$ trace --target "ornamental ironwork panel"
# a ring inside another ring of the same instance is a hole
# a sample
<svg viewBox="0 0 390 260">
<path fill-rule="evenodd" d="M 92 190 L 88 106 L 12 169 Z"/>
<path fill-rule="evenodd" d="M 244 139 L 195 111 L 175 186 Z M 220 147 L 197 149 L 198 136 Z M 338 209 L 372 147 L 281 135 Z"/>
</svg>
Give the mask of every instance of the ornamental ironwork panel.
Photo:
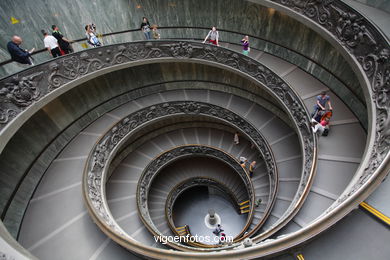
<svg viewBox="0 0 390 260">
<path fill-rule="evenodd" d="M 214 147 L 195 145 L 189 145 L 187 146 L 181 146 L 168 151 L 153 159 L 145 168 L 138 182 L 137 191 L 137 201 L 138 209 L 144 221 L 157 233 L 160 231 L 154 225 L 149 213 L 148 204 L 148 198 L 149 190 L 154 179 L 165 166 L 178 159 L 185 157 L 204 156 L 214 158 L 222 161 L 226 163 L 238 174 L 245 185 L 250 202 L 254 201 L 254 196 L 255 196 L 252 182 L 245 169 L 240 165 L 239 161 L 221 150 L 213 148 Z M 171 213 L 171 208 L 166 212 Z M 252 219 L 248 219 L 249 222 Z"/>
<path fill-rule="evenodd" d="M 389 42 L 377 28 L 367 19 L 360 13 L 341 1 L 333 0 L 327 0 L 323 1 L 315 0 L 269 0 L 294 11 L 308 18 L 313 22 L 320 26 L 334 37 L 344 48 L 347 52 L 357 60 L 361 68 L 368 80 L 370 85 L 370 99 L 375 107 L 375 125 L 372 129 L 372 134 L 375 134 L 375 140 L 371 149 L 368 155 L 369 159 L 368 165 L 365 165 L 364 171 L 360 178 L 349 191 L 348 193 L 340 197 L 334 205 L 327 210 L 330 211 L 349 197 L 362 187 L 372 176 L 385 159 L 389 152 L 390 148 L 390 54 Z"/>
<path fill-rule="evenodd" d="M 258 149 L 265 163 L 268 174 L 274 179 L 276 174 L 276 167 L 275 160 L 271 151 L 264 138 L 258 130 L 247 121 L 231 111 L 221 107 L 203 102 L 183 101 L 176 101 L 157 104 L 139 110 L 131 114 L 123 119 L 111 128 L 100 140 L 93 149 L 89 158 L 87 166 L 87 178 L 86 178 L 88 198 L 97 213 L 106 221 L 108 226 L 114 228 L 114 222 L 108 211 L 104 202 L 105 200 L 103 193 L 104 181 L 104 169 L 108 167 L 107 163 L 110 159 L 113 151 L 121 141 L 137 128 L 141 127 L 147 122 L 168 116 L 179 115 L 201 115 L 214 117 L 229 123 L 246 134 L 254 143 Z M 151 181 L 154 171 L 151 170 L 140 180 L 138 193 L 141 199 L 141 214 L 148 214 L 146 207 L 147 188 Z M 162 157 L 156 158 L 151 165 L 165 165 L 167 161 L 176 158 L 174 153 L 167 153 Z M 191 147 L 192 153 L 198 152 L 212 154 L 212 150 L 196 147 L 198 148 Z M 220 158 L 224 158 L 228 161 L 231 160 L 222 154 L 218 154 Z M 188 148 L 181 148 L 182 151 L 177 150 L 177 152 L 185 152 Z M 246 181 L 246 185 L 251 185 L 251 182 Z M 121 231 L 117 227 L 115 231 Z"/>
</svg>

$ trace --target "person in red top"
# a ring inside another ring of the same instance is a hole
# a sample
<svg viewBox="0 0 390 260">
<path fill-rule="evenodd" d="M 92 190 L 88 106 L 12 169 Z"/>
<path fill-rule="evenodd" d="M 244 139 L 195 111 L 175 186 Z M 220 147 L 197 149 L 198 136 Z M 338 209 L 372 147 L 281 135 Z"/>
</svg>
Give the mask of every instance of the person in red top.
<svg viewBox="0 0 390 260">
<path fill-rule="evenodd" d="M 330 118 L 328 117 L 323 117 L 320 122 L 319 124 L 316 120 L 312 119 L 311 124 L 314 134 L 318 132 L 320 136 L 323 135 L 324 132 L 327 127 L 328 129 Z"/>
<path fill-rule="evenodd" d="M 219 33 L 214 25 L 211 30 L 209 32 L 205 38 L 203 42 L 204 44 L 209 38 L 209 42 L 212 44 L 219 46 Z"/>
<path fill-rule="evenodd" d="M 329 117 L 325 117 L 320 123 L 323 127 L 325 127 L 329 125 Z"/>
</svg>

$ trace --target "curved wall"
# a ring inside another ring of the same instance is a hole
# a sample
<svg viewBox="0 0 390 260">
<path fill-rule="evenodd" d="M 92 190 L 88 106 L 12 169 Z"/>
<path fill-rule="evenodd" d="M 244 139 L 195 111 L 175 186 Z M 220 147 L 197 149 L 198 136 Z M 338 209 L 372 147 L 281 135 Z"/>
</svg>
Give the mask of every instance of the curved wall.
<svg viewBox="0 0 390 260">
<path fill-rule="evenodd" d="M 142 1 L 122 1 L 118 0 L 110 1 L 96 0 L 92 1 L 56 0 L 47 2 L 42 0 L 32 1 L 27 1 L 18 0 L 14 1 L 6 0 L 1 3 L 0 15 L 6 19 L 0 26 L 0 60 L 5 60 L 10 57 L 4 48 L 6 43 L 13 34 L 18 34 L 24 37 L 24 48 L 35 47 L 39 49 L 43 47 L 42 38 L 40 32 L 41 28 L 49 30 L 52 23 L 58 25 L 66 36 L 71 39 L 76 39 L 84 37 L 84 25 L 92 22 L 98 25 L 98 32 L 111 32 L 129 29 L 138 28 L 143 16 L 149 17 L 151 23 L 156 23 L 161 26 L 191 26 L 210 27 L 214 25 L 220 28 L 251 34 L 279 43 L 313 59 L 339 77 L 346 84 L 347 88 L 339 82 L 335 82 L 324 69 L 302 57 L 297 56 L 287 50 L 265 42 L 253 41 L 252 46 L 286 59 L 313 74 L 336 92 L 343 100 L 351 102 L 351 91 L 358 99 L 352 103 L 360 103 L 364 104 L 352 108 L 353 111 L 362 110 L 360 114 L 365 114 L 364 107 L 365 100 L 358 80 L 348 64 L 337 50 L 317 33 L 299 22 L 288 16 L 276 11 L 251 2 L 239 0 L 218 0 L 214 1 L 198 0 L 176 1 L 165 0 L 157 1 L 150 0 Z M 208 30 L 196 31 L 189 29 L 164 30 L 162 37 L 184 37 L 203 38 Z M 142 32 L 103 38 L 105 44 L 143 39 Z M 241 36 L 225 35 L 221 33 L 221 40 L 239 43 Z M 37 62 L 48 58 L 48 53 L 36 55 Z M 20 19 L 20 23 L 10 25 L 10 16 Z M 76 50 L 81 50 L 80 44 L 74 44 Z"/>
</svg>

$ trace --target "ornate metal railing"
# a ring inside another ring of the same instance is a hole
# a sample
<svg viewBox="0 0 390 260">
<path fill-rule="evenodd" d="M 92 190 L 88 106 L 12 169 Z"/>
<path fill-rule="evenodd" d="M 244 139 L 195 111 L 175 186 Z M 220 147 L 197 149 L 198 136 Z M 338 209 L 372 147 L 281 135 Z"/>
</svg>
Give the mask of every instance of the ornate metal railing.
<svg viewBox="0 0 390 260">
<path fill-rule="evenodd" d="M 278 57 L 282 59 L 286 59 L 283 55 L 279 55 L 279 52 L 270 52 L 269 50 L 274 49 L 273 46 L 287 50 L 290 53 L 320 67 L 322 71 L 321 74 L 327 74 L 327 78 L 332 79 L 332 85 L 327 84 L 330 80 L 323 83 L 331 88 L 331 90 L 336 81 L 338 86 L 342 86 L 342 92 L 335 87 L 334 92 L 337 96 L 341 92 L 355 93 L 346 82 L 327 67 L 322 65 L 319 61 L 294 49 L 289 46 L 282 43 L 273 41 L 260 36 L 251 34 L 244 31 L 234 31 L 229 29 L 217 28 L 221 35 L 220 43 L 224 43 L 223 42 L 231 44 L 239 44 L 239 41 L 228 41 L 227 38 L 236 37 L 241 39 L 242 35 L 248 35 L 250 38 L 257 41 L 266 43 L 267 48 L 259 50 Z M 160 26 L 159 30 L 165 31 L 170 33 L 174 32 L 172 38 L 166 38 L 166 40 L 175 39 L 175 32 L 190 29 L 191 33 L 186 39 L 183 35 L 179 33 L 180 39 L 187 40 L 195 40 L 199 41 L 203 40 L 203 35 L 205 31 L 210 29 L 209 27 L 191 26 Z M 98 34 L 103 39 L 106 37 L 110 38 L 111 44 L 121 42 L 111 38 L 120 35 L 129 35 L 128 40 L 135 38 L 139 40 L 143 39 L 143 35 L 139 28 L 135 29 L 130 29 L 121 31 Z M 359 111 L 363 109 L 364 111 L 364 100 L 361 100 L 361 96 L 355 95 L 351 109 L 355 114 L 355 110 Z M 45 48 L 34 52 L 33 55 L 42 54 L 46 55 L 44 59 L 46 62 L 52 59 Z M 296 65 L 310 74 L 311 74 L 319 80 L 322 81 L 324 76 L 321 77 L 301 64 Z M 11 60 L 0 62 L 0 67 L 16 63 Z M 73 43 L 86 43 L 86 38 L 81 38 L 79 39 L 73 40 Z M 252 43 L 251 49 L 256 50 L 257 43 Z M 364 128 L 366 122 L 366 118 L 361 118 Z M 362 113 L 357 113 L 356 117 L 362 117 Z M 294 63 L 294 59 L 286 61 Z M 197 37 L 192 33 L 198 32 Z M 10 73 L 13 73 L 19 72 L 15 70 Z M 15 65 L 16 66 L 19 70 L 23 70 Z M 80 50 L 84 48 L 76 48 Z M 347 101 L 342 97 L 340 98 Z"/>
<path fill-rule="evenodd" d="M 333 77 L 339 81 L 345 86 L 348 87 L 348 84 L 342 79 L 336 75 L 317 61 L 310 57 L 304 54 L 300 53 L 289 46 L 285 45 L 282 43 L 276 42 L 265 38 L 258 35 L 253 35 L 243 31 L 236 31 L 222 28 L 218 28 L 219 32 L 223 33 L 222 37 L 223 39 L 225 35 L 230 34 L 237 35 L 238 38 L 244 34 L 249 36 L 250 38 L 265 42 L 270 45 L 274 45 L 281 48 L 285 49 L 294 54 L 304 58 L 311 62 L 316 64 L 323 69 Z M 203 37 L 204 31 L 211 29 L 209 27 L 191 26 L 160 26 L 158 30 L 180 30 L 187 29 L 196 30 L 200 30 Z M 131 29 L 114 32 L 105 33 L 99 34 L 99 37 L 103 38 L 132 33 L 142 34 L 141 30 L 139 28 L 135 29 Z M 33 56 L 39 54 L 44 53 L 46 54 L 47 50 L 45 47 L 32 53 Z M 14 62 L 10 58 L 9 60 L 0 61 L 0 67 Z M 78 39 L 72 40 L 73 44 L 76 43 L 86 42 L 86 37 Z M 194 38 L 192 34 L 192 38 L 183 38 L 189 40 L 203 40 L 203 38 Z M 52 59 L 48 54 L 46 60 L 47 61 Z M 221 42 L 225 42 L 222 38 Z M 268 50 L 262 50 L 266 52 Z M 276 55 L 271 53 L 269 54 Z M 180 39 L 182 39 L 181 35 Z"/>
<path fill-rule="evenodd" d="M 182 61 L 203 62 L 220 65 L 242 73 L 265 87 L 282 105 L 287 111 L 291 111 L 290 115 L 299 130 L 299 135 L 303 149 L 305 163 L 302 176 L 300 188 L 289 210 L 288 215 L 293 215 L 297 210 L 296 202 L 306 197 L 308 189 L 313 178 L 315 150 L 315 140 L 308 124 L 309 120 L 304 106 L 295 92 L 281 79 L 274 73 L 258 62 L 233 51 L 224 48 L 206 45 L 197 42 L 179 41 L 158 41 L 154 42 L 141 42 L 107 46 L 73 54 L 58 60 L 48 63 L 49 71 L 43 71 L 43 67 L 37 66 L 18 75 L 22 77 L 18 83 L 5 82 L 8 86 L 7 105 L 11 107 L 3 111 L 15 117 L 12 124 L 7 124 L 11 119 L 5 116 L 2 132 L 9 132 L 4 135 L 6 141 L 24 120 L 38 108 L 41 103 L 47 102 L 74 86 L 79 82 L 104 73 L 110 71 L 142 63 L 175 59 Z M 284 223 L 282 218 L 275 229 L 281 228 Z M 31 106 L 35 109 L 22 109 L 21 106 Z"/>
<path fill-rule="evenodd" d="M 389 172 L 390 122 L 389 116 L 390 112 L 390 65 L 389 60 L 390 56 L 389 41 L 372 23 L 361 14 L 343 2 L 335 0 L 325 1 L 257 0 L 250 1 L 260 3 L 286 13 L 310 26 L 325 37 L 343 53 L 347 60 L 357 73 L 367 101 L 369 122 L 368 133 L 369 134 L 364 156 L 361 164 L 349 186 L 334 204 L 325 211 L 322 215 L 309 225 L 298 232 L 283 237 L 279 241 L 288 242 L 296 245 L 297 241 L 302 241 L 324 230 L 347 214 L 366 198 Z"/>
<path fill-rule="evenodd" d="M 187 157 L 204 156 L 220 160 L 227 164 L 239 175 L 245 186 L 247 191 L 251 209 L 246 223 L 241 232 L 236 237 L 235 241 L 242 236 L 251 224 L 253 218 L 253 214 L 255 195 L 252 182 L 246 170 L 242 167 L 237 159 L 221 150 L 213 147 L 202 145 L 188 145 L 184 146 L 180 146 L 165 152 L 153 159 L 144 170 L 138 182 L 137 191 L 137 201 L 138 211 L 142 220 L 152 233 L 157 236 L 162 236 L 164 235 L 157 229 L 152 220 L 149 213 L 148 202 L 148 196 L 153 180 L 164 167 L 174 161 Z M 172 215 L 172 204 L 166 204 L 170 207 L 166 209 L 168 217 Z M 215 246 L 205 244 L 201 247 L 210 248 Z M 181 192 L 181 190 L 175 190 L 172 192 Z"/>
<path fill-rule="evenodd" d="M 299 190 L 291 205 L 290 216 L 296 213 L 299 205 L 306 197 L 314 175 L 316 152 L 316 140 L 309 126 L 309 117 L 304 105 L 296 93 L 278 76 L 262 64 L 250 58 L 233 51 L 220 47 L 205 45 L 197 42 L 185 41 L 157 41 L 155 42 L 137 42 L 106 46 L 72 54 L 62 58 L 32 68 L 18 74 L 18 78 L 6 78 L 0 83 L 8 87 L 4 91 L 1 114 L 1 134 L 4 141 L 0 145 L 1 150 L 15 131 L 38 109 L 61 94 L 83 82 L 108 72 L 140 64 L 169 61 L 192 62 L 197 62 L 225 68 L 249 78 L 262 86 L 284 107 L 296 126 L 304 153 L 303 159 L 304 163 L 303 172 Z M 97 214 L 97 219 L 107 226 L 114 226 L 110 219 L 106 219 L 106 215 Z M 104 166 L 106 156 L 95 151 L 102 158 L 96 158 L 94 165 Z M 102 150 L 108 140 L 104 139 L 98 146 L 98 150 Z M 105 206 L 94 201 L 90 206 L 100 207 Z M 122 235 L 122 231 L 114 228 L 112 231 Z M 244 133 L 249 130 L 244 128 Z M 130 122 L 124 122 L 125 126 Z M 97 183 L 89 183 L 93 186 Z M 280 229 L 284 223 L 280 223 Z M 267 163 L 268 158 L 264 157 Z M 133 248 L 137 251 L 137 247 Z"/>
<path fill-rule="evenodd" d="M 302 242 L 324 230 L 348 213 L 378 185 L 389 170 L 389 138 L 390 134 L 389 105 L 389 42 L 365 17 L 342 2 L 337 0 L 319 1 L 263 0 L 265 1 L 255 1 L 278 9 L 310 25 L 315 29 L 326 34 L 327 39 L 340 49 L 347 58 L 351 65 L 359 74 L 359 79 L 365 90 L 365 94 L 368 105 L 370 123 L 369 128 L 369 137 L 365 155 L 353 181 L 342 197 L 321 217 L 303 229 L 275 240 L 270 240 L 248 249 L 239 249 L 225 252 L 211 253 L 206 255 L 155 249 L 148 248 L 138 244 L 134 245 L 133 249 L 137 252 L 157 258 L 166 257 L 188 259 L 196 257 L 201 258 L 251 257 L 271 254 Z M 15 112 L 12 108 L 2 109 L 1 116 L 2 123 L 7 123 L 24 109 L 17 108 Z M 80 77 L 80 62 L 69 76 L 67 83 Z M 88 74 L 91 66 L 86 67 L 85 63 L 81 67 L 81 72 Z M 34 73 L 33 69 L 22 73 L 27 77 Z M 127 242 L 120 236 L 117 241 L 123 245 Z M 27 84 L 36 84 L 26 77 L 24 81 Z M 5 137 L 4 133 L 9 133 L 3 129 L 2 136 L 7 142 L 9 137 Z M 57 71 L 63 71 L 63 64 L 60 65 Z M 93 54 L 104 48 L 92 50 Z M 96 68 L 91 72 L 104 68 L 104 66 Z M 88 53 L 84 58 L 89 59 Z M 47 80 L 42 82 L 47 85 Z M 63 84 L 58 79 L 59 85 Z M 11 93 L 10 103 L 13 98 Z M 110 233 L 109 228 L 105 232 Z"/>
<path fill-rule="evenodd" d="M 221 191 L 225 198 L 228 199 L 236 210 L 239 215 L 240 213 L 239 203 L 237 194 L 230 190 L 226 185 L 219 181 L 209 177 L 193 177 L 184 180 L 178 184 L 173 188 L 172 188 L 167 197 L 165 205 L 165 213 L 170 229 L 178 235 L 173 218 L 173 211 L 175 203 L 182 193 L 194 187 L 201 186 L 213 187 L 215 189 Z"/>
<path fill-rule="evenodd" d="M 94 217 L 102 217 L 104 222 L 116 231 L 123 233 L 110 214 L 105 197 L 104 185 L 107 174 L 108 165 L 123 142 L 130 137 L 131 133 L 151 122 L 168 116 L 172 117 L 176 115 L 199 115 L 212 117 L 229 124 L 242 131 L 256 146 L 265 162 L 267 171 L 270 176 L 277 175 L 276 166 L 271 150 L 261 134 L 256 128 L 236 114 L 228 110 L 215 105 L 201 102 L 185 101 L 177 101 L 158 104 L 141 109 L 126 117 L 110 129 L 93 148 L 89 157 L 84 175 L 83 186 L 85 197 Z M 153 227 L 147 207 L 147 196 L 150 185 L 155 172 L 166 163 L 164 159 L 170 159 L 177 158 L 170 153 L 163 153 L 163 158 L 159 157 L 152 161 L 150 165 L 156 166 L 152 169 L 148 166 L 143 173 L 139 181 L 137 192 L 137 201 L 140 213 L 145 224 L 150 227 L 152 232 L 159 235 L 158 230 Z M 186 147 L 182 147 L 174 150 L 179 155 L 185 151 Z M 244 170 L 245 177 L 249 180 L 245 181 L 249 188 L 252 184 Z M 251 198 L 251 212 L 250 217 L 253 214 L 254 200 Z M 218 151 L 222 154 L 218 157 L 228 160 L 222 151 Z M 174 247 L 183 249 L 183 245 L 177 244 L 173 244 Z M 201 154 L 205 152 L 201 149 L 197 150 Z M 237 166 L 243 170 L 238 161 Z M 249 196 L 253 197 L 253 187 L 252 192 Z"/>
</svg>

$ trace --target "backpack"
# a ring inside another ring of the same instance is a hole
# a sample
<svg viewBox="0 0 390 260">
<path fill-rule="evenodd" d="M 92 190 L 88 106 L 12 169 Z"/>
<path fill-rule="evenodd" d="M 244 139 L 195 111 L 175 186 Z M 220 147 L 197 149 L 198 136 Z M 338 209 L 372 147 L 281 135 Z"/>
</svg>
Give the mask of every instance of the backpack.
<svg viewBox="0 0 390 260">
<path fill-rule="evenodd" d="M 329 132 L 329 128 L 325 128 L 322 134 L 322 136 L 328 136 Z"/>
</svg>

